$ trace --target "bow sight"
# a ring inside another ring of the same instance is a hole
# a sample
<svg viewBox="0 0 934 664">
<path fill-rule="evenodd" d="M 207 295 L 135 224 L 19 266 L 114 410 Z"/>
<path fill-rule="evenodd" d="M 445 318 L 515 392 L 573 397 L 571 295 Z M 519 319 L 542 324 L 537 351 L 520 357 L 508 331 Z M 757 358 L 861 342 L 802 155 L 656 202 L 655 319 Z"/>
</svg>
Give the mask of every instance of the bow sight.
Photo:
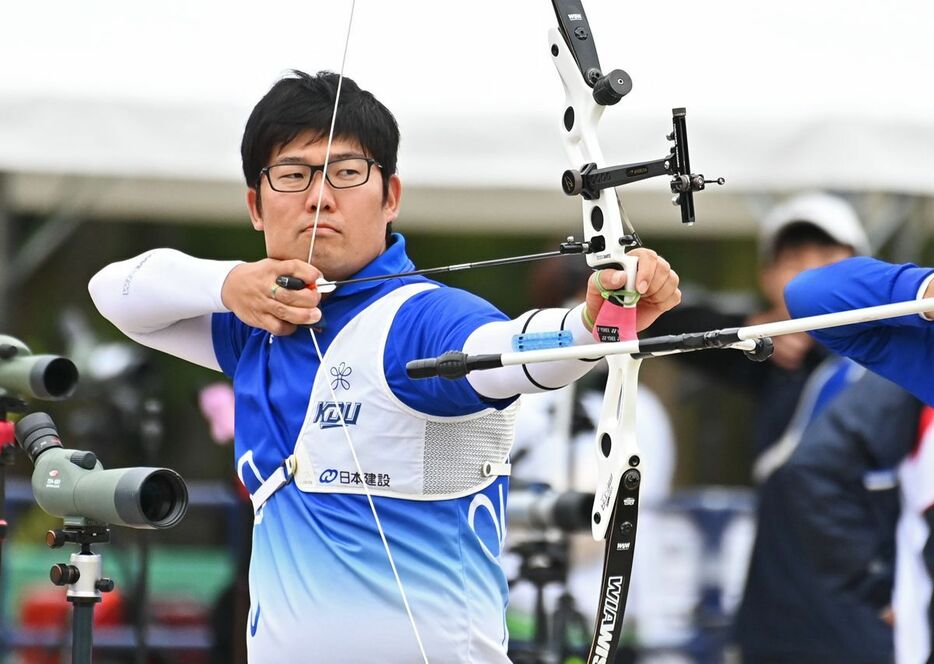
<svg viewBox="0 0 934 664">
<path fill-rule="evenodd" d="M 581 195 L 587 201 L 598 199 L 602 190 L 623 185 L 661 175 L 671 175 L 670 188 L 673 194 L 672 203 L 680 207 L 682 222 L 689 225 L 695 222 L 693 192 L 705 189 L 706 184 L 725 184 L 724 178 L 708 180 L 701 174 L 691 174 L 684 108 L 674 108 L 672 112 L 673 131 L 666 138 L 672 142 L 670 153 L 661 159 L 599 168 L 596 163 L 586 163 L 579 170 L 571 169 L 564 171 L 561 180 L 562 190 L 569 196 Z M 582 5 L 566 0 L 553 0 L 561 34 L 587 84 L 591 87 L 594 101 L 601 107 L 617 104 L 632 88 L 632 80 L 626 72 L 620 69 L 614 69 L 606 75 L 602 74 L 595 44 Z M 573 107 L 568 105 L 563 120 L 565 130 L 571 132 L 576 120 Z M 634 233 L 625 238 L 627 244 L 639 244 L 638 236 Z M 552 45 L 552 53 L 557 57 L 557 46 Z"/>
</svg>

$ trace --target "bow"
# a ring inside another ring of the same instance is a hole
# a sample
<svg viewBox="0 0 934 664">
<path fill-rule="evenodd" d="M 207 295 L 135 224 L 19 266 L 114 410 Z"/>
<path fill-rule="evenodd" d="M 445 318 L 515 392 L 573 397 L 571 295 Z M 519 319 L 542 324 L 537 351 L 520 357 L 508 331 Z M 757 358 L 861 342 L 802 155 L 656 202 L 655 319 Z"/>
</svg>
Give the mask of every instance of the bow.
<svg viewBox="0 0 934 664">
<path fill-rule="evenodd" d="M 615 187 L 659 175 L 670 175 L 674 203 L 680 207 L 683 224 L 694 224 L 693 192 L 702 190 L 709 181 L 690 172 L 684 108 L 673 109 L 673 132 L 667 137 L 673 144 L 670 153 L 661 159 L 614 166 L 606 165 L 597 137 L 597 126 L 606 106 L 614 105 L 632 90 L 632 79 L 620 68 L 603 74 L 592 33 L 582 5 L 574 0 L 552 0 L 559 25 L 548 33 L 550 53 L 565 90 L 566 101 L 561 123 L 563 143 L 572 167 L 562 175 L 561 184 L 566 195 L 581 195 L 584 238 L 590 248 L 586 262 L 594 269 L 609 267 L 625 269 L 628 281 L 623 293 L 604 293 L 608 298 L 594 325 L 594 338 L 605 343 L 636 339 L 635 320 L 637 259 L 626 254 L 628 248 L 642 245 L 620 203 Z M 608 377 L 595 442 L 598 474 L 591 523 L 594 539 L 605 539 L 605 557 L 594 634 L 587 661 L 591 664 L 613 663 L 619 643 L 634 558 L 642 461 L 635 432 L 638 373 L 642 358 L 631 355 L 607 355 Z"/>
</svg>

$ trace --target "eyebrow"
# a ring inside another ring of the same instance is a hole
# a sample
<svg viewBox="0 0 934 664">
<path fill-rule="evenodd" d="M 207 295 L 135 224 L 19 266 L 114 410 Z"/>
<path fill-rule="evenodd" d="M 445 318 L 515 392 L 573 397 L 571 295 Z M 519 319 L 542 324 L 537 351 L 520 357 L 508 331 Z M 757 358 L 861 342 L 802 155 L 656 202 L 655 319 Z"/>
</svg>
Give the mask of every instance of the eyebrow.
<svg viewBox="0 0 934 664">
<path fill-rule="evenodd" d="M 349 152 L 340 153 L 332 154 L 329 161 L 332 162 L 342 159 L 353 158 L 366 158 L 365 156 L 359 153 Z M 275 161 L 275 164 L 307 164 L 301 157 L 281 157 Z"/>
</svg>

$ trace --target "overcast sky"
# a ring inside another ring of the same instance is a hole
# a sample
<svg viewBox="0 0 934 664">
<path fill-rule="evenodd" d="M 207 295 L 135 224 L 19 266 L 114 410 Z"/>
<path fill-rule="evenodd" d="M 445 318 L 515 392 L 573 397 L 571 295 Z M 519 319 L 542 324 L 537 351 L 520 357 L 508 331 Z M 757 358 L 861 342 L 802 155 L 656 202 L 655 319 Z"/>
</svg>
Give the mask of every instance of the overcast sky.
<svg viewBox="0 0 934 664">
<path fill-rule="evenodd" d="M 887 3 L 852 0 L 786 0 L 777 4 L 743 0 L 689 1 L 588 0 L 586 7 L 605 69 L 625 68 L 635 81 L 632 94 L 605 116 L 609 144 L 649 159 L 663 150 L 672 106 L 686 106 L 698 145 L 731 142 L 733 156 L 753 134 L 767 143 L 777 123 L 783 131 L 817 117 L 823 123 L 878 118 L 889 126 L 904 123 L 934 124 L 934 88 L 927 79 L 934 68 L 934 4 L 928 0 L 904 0 Z M 217 116 L 217 137 L 203 125 L 191 131 L 205 134 L 203 152 L 216 162 L 215 146 L 225 145 L 223 172 L 235 176 L 238 133 L 251 106 L 280 74 L 293 66 L 310 71 L 340 68 L 350 1 L 248 2 L 241 0 L 144 3 L 112 0 L 48 0 L 7 4 L 4 8 L 4 38 L 0 43 L 0 122 L 15 123 L 16 136 L 28 136 L 28 146 L 16 148 L 15 137 L 1 135 L 0 166 L 27 158 L 23 151 L 54 151 L 54 134 L 44 147 L 37 137 L 54 130 L 25 126 L 25 121 L 43 122 L 42 109 L 31 119 L 10 100 L 42 100 L 52 119 L 70 99 L 132 104 L 158 112 L 202 108 L 197 123 Z M 477 161 L 470 169 L 481 177 L 485 163 L 550 145 L 535 158 L 562 153 L 554 134 L 542 135 L 559 117 L 563 96 L 547 50 L 547 32 L 556 22 L 548 0 L 409 1 L 359 0 L 350 39 L 347 72 L 395 111 L 403 128 L 403 165 L 411 152 Z M 427 156 L 408 168 L 418 178 L 441 177 L 445 171 Z M 84 124 L 93 135 L 94 106 Z M 627 136 L 627 128 L 639 126 L 638 136 Z"/>
</svg>

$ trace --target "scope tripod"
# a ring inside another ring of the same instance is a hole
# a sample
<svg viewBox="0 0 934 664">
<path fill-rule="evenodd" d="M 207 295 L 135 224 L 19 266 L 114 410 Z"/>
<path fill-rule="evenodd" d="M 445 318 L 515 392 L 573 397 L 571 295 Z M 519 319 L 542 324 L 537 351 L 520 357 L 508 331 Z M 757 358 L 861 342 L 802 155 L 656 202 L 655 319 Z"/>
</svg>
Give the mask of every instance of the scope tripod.
<svg viewBox="0 0 934 664">
<path fill-rule="evenodd" d="M 573 643 L 575 636 L 588 635 L 590 627 L 586 618 L 577 610 L 573 597 L 567 587 L 569 559 L 568 544 L 565 536 L 556 542 L 541 537 L 515 545 L 510 551 L 520 556 L 521 564 L 518 577 L 510 581 L 510 586 L 521 580 L 531 582 L 535 589 L 534 628 L 533 640 L 529 648 L 511 650 L 510 659 L 517 664 L 560 664 L 570 657 L 582 655 Z M 563 588 L 551 615 L 545 605 L 545 586 L 555 583 L 560 584 Z"/>
<path fill-rule="evenodd" d="M 66 523 L 65 528 L 48 531 L 45 541 L 50 548 L 59 548 L 70 542 L 80 545 L 80 551 L 71 555 L 69 563 L 61 563 L 51 566 L 50 579 L 55 586 L 68 586 L 67 599 L 73 606 L 72 633 L 72 664 L 90 664 L 92 657 L 93 635 L 93 612 L 95 604 L 101 601 L 102 593 L 114 590 L 114 580 L 101 577 L 102 567 L 102 556 L 91 551 L 91 544 L 110 542 L 110 530 L 105 524 L 89 525 L 70 525 Z"/>
</svg>

